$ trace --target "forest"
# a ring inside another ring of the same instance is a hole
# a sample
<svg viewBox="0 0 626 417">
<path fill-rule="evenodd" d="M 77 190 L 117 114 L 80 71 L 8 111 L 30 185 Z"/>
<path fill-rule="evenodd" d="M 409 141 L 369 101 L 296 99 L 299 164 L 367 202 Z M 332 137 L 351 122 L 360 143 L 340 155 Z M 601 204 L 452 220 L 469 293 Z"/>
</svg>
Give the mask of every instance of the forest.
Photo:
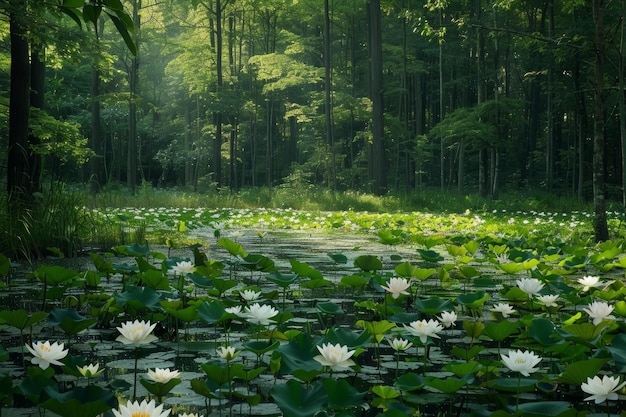
<svg viewBox="0 0 626 417">
<path fill-rule="evenodd" d="M 94 192 L 120 183 L 133 191 L 145 181 L 156 187 L 178 187 L 199 192 L 287 184 L 303 187 L 323 186 L 335 190 L 359 190 L 380 195 L 435 186 L 495 198 L 504 190 L 535 189 L 592 200 L 602 212 L 605 198 L 623 202 L 625 131 L 623 2 L 541 0 L 537 1 L 283 0 L 81 0 L 28 1 L 2 0 L 1 38 L 2 44 L 2 162 L 0 173 L 9 193 L 19 190 L 37 191 L 45 179 L 90 183 Z"/>
</svg>

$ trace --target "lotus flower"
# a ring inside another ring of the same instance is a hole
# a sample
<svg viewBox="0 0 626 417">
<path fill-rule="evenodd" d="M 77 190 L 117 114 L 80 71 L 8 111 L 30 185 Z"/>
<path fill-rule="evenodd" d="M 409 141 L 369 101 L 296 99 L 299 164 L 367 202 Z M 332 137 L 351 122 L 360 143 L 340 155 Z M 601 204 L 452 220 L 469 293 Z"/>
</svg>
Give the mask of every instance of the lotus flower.
<svg viewBox="0 0 626 417">
<path fill-rule="evenodd" d="M 549 294 L 551 295 L 541 295 L 537 296 L 537 298 L 538 302 L 542 304 L 546 307 L 556 307 L 559 305 L 555 302 L 559 299 L 559 295 Z"/>
<path fill-rule="evenodd" d="M 216 353 L 223 359 L 229 361 L 237 357 L 239 353 L 239 352 L 236 351 L 235 347 L 231 346 L 224 347 L 222 346 L 216 349 Z"/>
<path fill-rule="evenodd" d="M 99 364 L 97 363 L 95 364 L 91 364 L 84 366 L 77 366 L 77 368 L 80 374 L 84 377 L 89 378 L 93 378 L 101 374 L 104 370 L 105 369 L 99 369 Z"/>
<path fill-rule="evenodd" d="M 516 281 L 517 284 L 520 289 L 530 296 L 537 295 L 543 288 L 545 285 L 535 278 L 523 278 Z"/>
<path fill-rule="evenodd" d="M 391 293 L 393 299 L 397 299 L 401 294 L 405 295 L 409 295 L 409 292 L 405 291 L 410 287 L 410 281 L 406 279 L 402 278 L 397 278 L 393 277 L 388 281 L 387 286 L 382 286 L 382 288 Z"/>
<path fill-rule="evenodd" d="M 143 321 L 135 320 L 134 322 L 128 321 L 122 324 L 121 327 L 117 327 L 118 331 L 122 334 L 115 339 L 125 344 L 131 344 L 137 347 L 143 344 L 147 344 L 159 339 L 150 333 L 156 328 L 156 323 L 152 324 L 148 321 Z"/>
<path fill-rule="evenodd" d="M 410 342 L 402 338 L 395 338 L 389 342 L 390 346 L 396 351 L 404 351 L 410 348 L 410 347 L 414 345 Z"/>
<path fill-rule="evenodd" d="M 501 358 L 504 364 L 512 371 L 520 372 L 523 375 L 527 377 L 531 374 L 539 370 L 539 369 L 534 367 L 543 359 L 530 351 L 514 350 L 516 351 L 510 350 L 508 356 L 504 354 L 501 354 Z"/>
<path fill-rule="evenodd" d="M 176 263 L 176 265 L 172 267 L 172 270 L 182 275 L 186 275 L 186 274 L 195 272 L 196 268 L 193 262 L 189 261 L 181 261 Z"/>
<path fill-rule="evenodd" d="M 507 318 L 511 315 L 515 313 L 516 311 L 512 306 L 506 303 L 497 303 L 489 310 L 493 312 L 502 314 L 503 318 Z"/>
<path fill-rule="evenodd" d="M 38 365 L 43 370 L 47 369 L 51 364 L 58 365 L 63 365 L 63 363 L 59 361 L 67 356 L 68 350 L 64 348 L 64 343 L 59 344 L 56 342 L 50 344 L 49 340 L 45 342 L 33 342 L 32 347 L 26 344 L 26 347 L 34 357 L 30 360 L 33 365 Z"/>
<path fill-rule="evenodd" d="M 258 303 L 257 303 L 245 308 L 241 316 L 245 318 L 250 322 L 255 324 L 266 325 L 270 324 L 271 322 L 269 319 L 275 316 L 279 313 L 275 308 L 269 305 L 262 305 Z"/>
<path fill-rule="evenodd" d="M 404 325 L 405 329 L 414 336 L 419 337 L 421 342 L 422 343 L 426 343 L 428 337 L 441 338 L 436 334 L 440 331 L 444 329 L 443 328 L 440 323 L 434 320 L 419 320 L 411 322 L 408 326 Z"/>
<path fill-rule="evenodd" d="M 588 307 L 583 309 L 593 320 L 593 324 L 597 325 L 602 322 L 603 319 L 615 319 L 615 317 L 609 313 L 613 312 L 614 307 L 605 302 L 596 301 L 588 305 Z"/>
<path fill-rule="evenodd" d="M 228 307 L 223 310 L 227 313 L 235 315 L 240 316 L 242 311 L 242 307 L 241 305 L 237 305 L 235 306 Z"/>
<path fill-rule="evenodd" d="M 620 376 L 612 377 L 604 375 L 601 380 L 599 376 L 589 377 L 587 378 L 587 382 L 581 384 L 581 389 L 586 393 L 593 394 L 583 400 L 587 401 L 594 400 L 597 405 L 607 400 L 617 400 L 618 396 L 617 392 L 626 385 L 626 381 L 620 383 Z"/>
<path fill-rule="evenodd" d="M 180 378 L 180 372 L 176 370 L 171 370 L 168 368 L 163 369 L 159 368 L 155 368 L 155 370 L 153 371 L 149 369 L 147 372 L 148 377 L 153 381 L 162 384 L 166 384 L 175 378 Z"/>
<path fill-rule="evenodd" d="M 590 290 L 591 288 L 598 287 L 602 284 L 599 277 L 597 276 L 585 276 L 579 279 L 578 278 L 578 283 L 582 285 L 583 285 L 583 287 L 582 291 L 585 292 Z"/>
<path fill-rule="evenodd" d="M 347 346 L 338 344 L 334 345 L 329 343 L 317 347 L 320 353 L 320 355 L 315 356 L 314 359 L 324 366 L 328 366 L 335 370 L 340 370 L 347 369 L 351 366 L 355 365 L 355 362 L 351 358 L 355 351 L 349 351 Z"/>
<path fill-rule="evenodd" d="M 453 311 L 449 312 L 445 311 L 441 313 L 441 316 L 437 317 L 441 324 L 446 328 L 450 327 L 454 325 L 457 319 L 457 314 Z"/>
<path fill-rule="evenodd" d="M 171 413 L 171 409 L 163 410 L 163 404 L 156 406 L 155 400 L 151 400 L 149 403 L 144 400 L 140 403 L 138 401 L 132 402 L 128 402 L 126 406 L 122 405 L 119 406 L 119 410 L 111 410 L 116 417 L 166 417 Z"/>
<path fill-rule="evenodd" d="M 246 290 L 238 292 L 242 298 L 246 301 L 253 301 L 259 299 L 261 295 L 261 294 L 260 290 L 259 292 L 249 289 Z"/>
</svg>

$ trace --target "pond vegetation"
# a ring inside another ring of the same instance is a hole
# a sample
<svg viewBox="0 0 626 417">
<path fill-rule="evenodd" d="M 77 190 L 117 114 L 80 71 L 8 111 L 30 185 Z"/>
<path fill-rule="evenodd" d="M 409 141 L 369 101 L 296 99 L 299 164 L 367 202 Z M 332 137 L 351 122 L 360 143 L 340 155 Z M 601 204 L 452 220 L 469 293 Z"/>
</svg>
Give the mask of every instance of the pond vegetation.
<svg viewBox="0 0 626 417">
<path fill-rule="evenodd" d="M 4 277 L 0 318 L 0 398 L 2 414 L 14 416 L 38 414 L 88 417 L 102 414 L 156 416 L 174 415 L 363 416 L 566 416 L 623 415 L 621 408 L 626 362 L 626 289 L 623 282 L 626 259 L 623 237 L 593 245 L 590 215 L 584 212 L 493 211 L 440 214 L 421 212 L 306 211 L 289 209 L 121 208 L 89 211 L 91 216 L 120 230 L 129 240 L 108 250 L 93 248 L 87 258 L 49 260 L 22 266 L 1 256 L 0 272 Z M 611 211 L 609 224 L 619 237 L 623 214 Z"/>
</svg>

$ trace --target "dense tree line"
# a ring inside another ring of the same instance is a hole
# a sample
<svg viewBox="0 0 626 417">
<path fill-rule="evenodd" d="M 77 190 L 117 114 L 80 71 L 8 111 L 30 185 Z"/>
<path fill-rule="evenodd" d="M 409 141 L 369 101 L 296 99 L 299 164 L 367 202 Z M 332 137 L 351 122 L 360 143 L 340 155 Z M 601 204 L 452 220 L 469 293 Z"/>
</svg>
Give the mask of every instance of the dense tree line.
<svg viewBox="0 0 626 417">
<path fill-rule="evenodd" d="M 37 188 L 41 173 L 64 179 L 91 181 L 95 189 L 113 183 L 125 183 L 132 191 L 142 181 L 197 190 L 285 185 L 323 185 L 337 190 L 352 189 L 381 193 L 435 186 L 495 197 L 504 189 L 535 188 L 593 199 L 602 214 L 606 197 L 623 200 L 626 118 L 624 107 L 624 2 L 467 0 L 461 1 L 367 0 L 55 0 L 51 2 L 2 0 L 1 38 L 3 45 L 3 117 L 11 118 L 8 91 L 31 104 L 28 137 L 20 137 L 18 148 L 8 146 L 15 136 L 15 123 L 3 123 L 6 157 L 1 176 L 9 183 Z M 15 151 L 31 155 L 27 170 L 15 166 Z M 17 55 L 24 67 L 8 67 Z M 30 98 L 25 95 L 18 83 L 28 83 Z"/>
</svg>

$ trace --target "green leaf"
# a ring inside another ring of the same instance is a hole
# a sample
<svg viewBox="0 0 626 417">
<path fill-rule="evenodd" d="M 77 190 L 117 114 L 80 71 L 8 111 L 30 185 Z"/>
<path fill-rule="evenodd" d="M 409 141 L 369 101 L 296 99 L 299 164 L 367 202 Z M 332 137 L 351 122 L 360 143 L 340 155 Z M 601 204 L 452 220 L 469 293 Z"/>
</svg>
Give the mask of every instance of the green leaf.
<svg viewBox="0 0 626 417">
<path fill-rule="evenodd" d="M 219 323 L 224 320 L 231 318 L 235 318 L 236 317 L 225 312 L 225 306 L 221 302 L 217 301 L 210 302 L 205 301 L 199 305 L 197 310 L 200 318 L 204 321 L 209 324 L 215 324 Z"/>
<path fill-rule="evenodd" d="M 307 388 L 302 384 L 295 380 L 290 380 L 283 384 L 276 385 L 271 389 L 270 394 L 283 413 L 284 417 L 313 417 L 323 408 L 327 400 L 327 396 L 322 385 L 318 382 L 312 384 Z"/>
<path fill-rule="evenodd" d="M 328 253 L 327 255 L 335 262 L 339 264 L 346 264 L 348 260 L 347 256 L 343 254 L 339 253 Z"/>
<path fill-rule="evenodd" d="M 467 321 L 463 321 L 463 327 L 467 334 L 470 338 L 475 339 L 480 336 L 482 332 L 485 328 L 485 325 L 481 322 L 475 321 L 471 321 L 465 320 Z"/>
<path fill-rule="evenodd" d="M 391 399 L 397 398 L 402 394 L 398 390 L 393 387 L 384 385 L 378 385 L 373 387 L 372 388 L 372 392 L 381 398 L 386 400 Z"/>
<path fill-rule="evenodd" d="M 7 276 L 9 275 L 11 263 L 9 258 L 4 255 L 4 254 L 0 253 L 0 275 Z"/>
<path fill-rule="evenodd" d="M 84 330 L 90 327 L 96 323 L 98 319 L 97 317 L 88 318 L 80 315 L 76 309 L 63 309 L 55 308 L 49 313 L 48 322 L 54 326 L 59 326 L 67 335 L 75 335 Z"/>
<path fill-rule="evenodd" d="M 152 310 L 156 309 L 160 307 L 159 302 L 161 300 L 161 296 L 153 289 L 148 287 L 128 286 L 124 292 L 120 293 L 114 293 L 113 295 L 118 305 L 119 305 L 123 308 L 128 308 L 136 310 L 141 310 L 145 309 Z"/>
<path fill-rule="evenodd" d="M 390 322 L 386 320 L 378 321 L 368 321 L 360 320 L 356 322 L 356 326 L 362 327 L 370 334 L 375 338 L 377 342 L 380 342 L 388 331 L 396 327 L 396 324 Z"/>
<path fill-rule="evenodd" d="M 537 381 L 537 380 L 530 378 L 522 378 L 513 377 L 509 378 L 501 378 L 487 382 L 488 387 L 499 391 L 512 392 L 518 393 L 519 392 L 529 392 L 534 391 Z"/>
<path fill-rule="evenodd" d="M 292 270 L 294 273 L 301 277 L 306 277 L 310 278 L 314 280 L 318 280 L 323 279 L 323 274 L 319 271 L 312 267 L 308 264 L 291 258 L 290 262 Z"/>
<path fill-rule="evenodd" d="M 615 363 L 616 371 L 622 373 L 626 371 L 626 334 L 622 333 L 618 333 L 612 340 L 610 345 L 605 348 L 611 353 L 612 358 Z"/>
<path fill-rule="evenodd" d="M 364 277 L 359 275 L 351 275 L 347 276 L 343 276 L 340 281 L 339 286 L 362 287 L 366 285 L 369 281 L 369 278 Z"/>
<path fill-rule="evenodd" d="M 321 381 L 325 389 L 328 400 L 328 405 L 335 409 L 344 409 L 361 405 L 365 402 L 364 397 L 367 392 L 360 392 L 345 379 L 336 380 L 334 379 L 327 378 Z"/>
<path fill-rule="evenodd" d="M 40 281 L 48 284 L 49 285 L 55 285 L 67 284 L 71 283 L 74 279 L 78 277 L 78 272 L 74 270 L 64 268 L 60 266 L 42 266 L 38 268 L 34 271 L 33 275 Z"/>
<path fill-rule="evenodd" d="M 487 322 L 484 329 L 482 333 L 483 335 L 488 337 L 497 342 L 501 342 L 514 333 L 518 330 L 520 326 L 520 321 L 515 321 L 503 320 L 498 322 Z"/>
<path fill-rule="evenodd" d="M 164 290 L 166 291 L 170 289 L 170 285 L 169 278 L 158 269 L 150 269 L 152 270 L 147 270 L 136 275 L 140 282 L 152 289 L 157 290 Z"/>
<path fill-rule="evenodd" d="M 451 377 L 444 379 L 436 378 L 432 377 L 427 379 L 426 385 L 427 385 L 439 391 L 444 393 L 451 394 L 457 392 L 461 388 L 467 384 L 467 380 L 456 378 Z"/>
<path fill-rule="evenodd" d="M 323 313 L 328 314 L 335 315 L 344 314 L 345 312 L 341 307 L 341 306 L 333 302 L 320 302 L 316 304 L 316 308 Z"/>
<path fill-rule="evenodd" d="M 395 380 L 394 385 L 397 388 L 404 391 L 414 391 L 422 388 L 425 384 L 424 378 L 421 376 L 412 372 L 408 372 L 403 374 Z"/>
<path fill-rule="evenodd" d="M 523 403 L 519 405 L 519 409 L 524 417 L 573 417 L 579 415 L 577 410 L 568 402 L 562 401 L 544 401 L 542 402 L 533 402 Z"/>
<path fill-rule="evenodd" d="M 475 357 L 482 351 L 485 349 L 483 346 L 477 345 L 472 346 L 470 349 L 461 348 L 460 346 L 456 345 L 451 349 L 451 354 L 463 360 L 471 360 Z"/>
<path fill-rule="evenodd" d="M 457 303 L 465 306 L 470 309 L 476 309 L 482 307 L 486 301 L 490 298 L 490 295 L 484 291 L 479 291 L 475 293 L 461 294 L 456 299 Z"/>
<path fill-rule="evenodd" d="M 378 257 L 371 255 L 361 255 L 354 260 L 354 266 L 359 268 L 364 271 L 369 272 L 374 272 L 382 269 L 383 266 L 381 261 Z"/>
<path fill-rule="evenodd" d="M 427 249 L 416 249 L 416 250 L 425 261 L 434 262 L 444 261 L 444 257 L 437 252 L 433 250 Z"/>
<path fill-rule="evenodd" d="M 19 310 L 4 310 L 0 311 L 0 323 L 4 323 L 14 327 L 20 330 L 23 330 L 36 324 L 44 319 L 48 316 L 48 313 L 41 311 L 36 311 L 30 316 L 26 310 L 21 309 Z"/>
<path fill-rule="evenodd" d="M 217 246 L 221 247 L 228 251 L 231 255 L 240 257 L 244 259 L 247 255 L 242 245 L 227 238 L 220 238 L 217 242 Z"/>
<path fill-rule="evenodd" d="M 532 338 L 544 346 L 554 345 L 559 343 L 563 343 L 563 341 L 552 337 L 555 333 L 555 327 L 553 323 L 549 320 L 545 318 L 539 317 L 535 317 L 531 322 L 530 327 L 528 333 Z"/>
<path fill-rule="evenodd" d="M 50 386 L 46 387 L 43 392 L 41 407 L 57 414 L 63 417 L 95 417 L 104 413 L 118 406 L 118 402 L 116 397 L 113 392 L 105 390 L 103 388 L 93 385 L 85 387 L 76 387 L 64 393 L 59 393 Z"/>
<path fill-rule="evenodd" d="M 351 350 L 368 345 L 371 339 L 371 335 L 366 329 L 359 333 L 348 330 L 342 327 L 336 327 L 329 330 L 324 337 L 325 342 L 335 344 L 346 345 Z"/>
<path fill-rule="evenodd" d="M 312 358 L 320 353 L 319 352 L 310 335 L 302 333 L 294 337 L 289 342 L 278 347 L 276 351 L 280 353 L 282 358 L 280 370 L 281 374 L 288 374 L 297 369 L 316 370 L 322 370 L 322 365 Z"/>
<path fill-rule="evenodd" d="M 586 382 L 588 377 L 592 377 L 596 375 L 608 360 L 608 358 L 590 358 L 568 364 L 566 370 L 557 377 L 557 381 L 579 387 L 584 382 Z"/>
<path fill-rule="evenodd" d="M 300 276 L 296 273 L 292 274 L 283 274 L 278 271 L 273 272 L 273 273 L 266 276 L 266 279 L 274 283 L 282 288 L 286 288 L 297 280 Z"/>
<path fill-rule="evenodd" d="M 450 311 L 454 310 L 454 306 L 452 300 L 442 299 L 438 297 L 431 297 L 427 299 L 415 299 L 415 306 L 420 313 L 430 315 L 438 314 L 444 311 Z"/>
</svg>

